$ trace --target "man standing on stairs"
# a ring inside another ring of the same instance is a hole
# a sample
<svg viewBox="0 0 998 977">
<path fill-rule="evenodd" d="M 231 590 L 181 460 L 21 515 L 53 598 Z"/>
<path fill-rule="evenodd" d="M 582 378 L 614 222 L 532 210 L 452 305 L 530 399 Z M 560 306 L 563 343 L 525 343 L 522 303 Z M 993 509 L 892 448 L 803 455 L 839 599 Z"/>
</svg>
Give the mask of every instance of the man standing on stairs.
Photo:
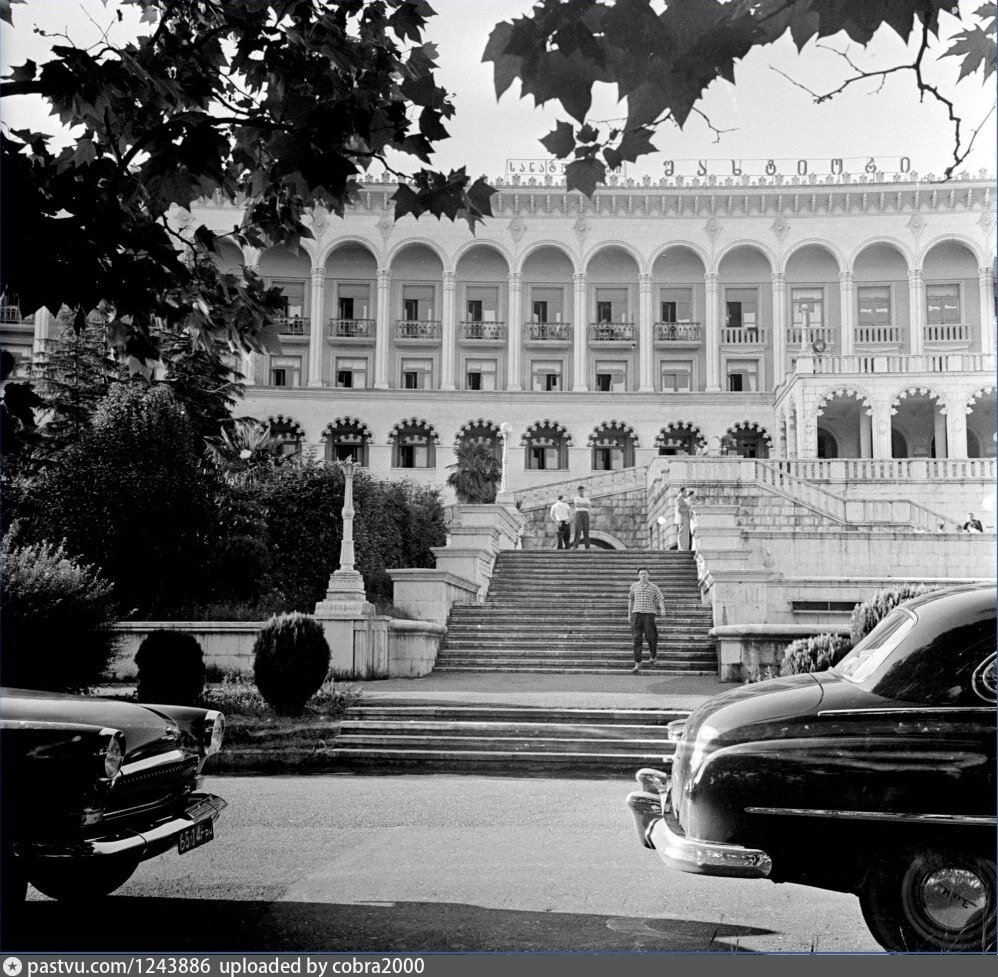
<svg viewBox="0 0 998 977">
<path fill-rule="evenodd" d="M 581 484 L 578 488 L 578 493 L 573 500 L 573 504 L 575 511 L 575 530 L 572 548 L 577 549 L 583 536 L 586 550 L 590 550 L 590 520 L 591 500 L 585 496 L 585 488 Z"/>
<path fill-rule="evenodd" d="M 563 495 L 559 494 L 557 499 L 550 509 L 550 517 L 556 524 L 557 550 L 568 549 L 570 545 L 570 532 L 571 508 L 565 500 Z"/>
<path fill-rule="evenodd" d="M 656 612 L 664 615 L 666 611 L 663 593 L 658 586 L 650 582 L 647 568 L 641 568 L 638 573 L 639 579 L 630 585 L 628 603 L 629 620 L 632 628 L 634 665 L 631 671 L 638 674 L 641 670 L 643 637 L 648 640 L 650 664 L 654 665 L 657 657 L 657 637 Z"/>
<path fill-rule="evenodd" d="M 691 547 L 691 510 L 685 488 L 681 488 L 676 501 L 676 511 L 678 531 L 678 549 L 682 551 L 689 551 Z"/>
</svg>

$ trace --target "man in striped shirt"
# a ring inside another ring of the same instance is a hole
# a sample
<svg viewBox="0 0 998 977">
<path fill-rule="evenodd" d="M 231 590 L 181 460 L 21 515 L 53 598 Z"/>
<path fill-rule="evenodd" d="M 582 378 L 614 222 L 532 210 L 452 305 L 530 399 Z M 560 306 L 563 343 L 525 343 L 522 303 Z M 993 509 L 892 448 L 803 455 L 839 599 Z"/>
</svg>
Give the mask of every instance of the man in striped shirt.
<svg viewBox="0 0 998 977">
<path fill-rule="evenodd" d="M 648 639 L 650 664 L 654 665 L 657 655 L 657 639 L 656 612 L 665 615 L 665 602 L 663 594 L 659 587 L 650 581 L 647 568 L 640 568 L 639 573 L 639 580 L 631 584 L 629 591 L 628 612 L 632 629 L 634 666 L 631 671 L 638 674 L 641 669 L 643 637 Z"/>
</svg>

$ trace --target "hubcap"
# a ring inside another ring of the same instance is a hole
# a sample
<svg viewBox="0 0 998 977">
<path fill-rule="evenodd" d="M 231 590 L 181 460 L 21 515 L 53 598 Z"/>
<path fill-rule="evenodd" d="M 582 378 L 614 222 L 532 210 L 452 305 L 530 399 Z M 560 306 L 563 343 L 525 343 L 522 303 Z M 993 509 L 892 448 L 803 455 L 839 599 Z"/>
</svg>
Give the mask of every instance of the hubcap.
<svg viewBox="0 0 998 977">
<path fill-rule="evenodd" d="M 931 923 L 946 930 L 959 931 L 980 920 L 987 904 L 987 891 L 984 881 L 975 873 L 964 868 L 944 867 L 926 875 L 920 887 L 920 900 L 924 914 Z"/>
</svg>

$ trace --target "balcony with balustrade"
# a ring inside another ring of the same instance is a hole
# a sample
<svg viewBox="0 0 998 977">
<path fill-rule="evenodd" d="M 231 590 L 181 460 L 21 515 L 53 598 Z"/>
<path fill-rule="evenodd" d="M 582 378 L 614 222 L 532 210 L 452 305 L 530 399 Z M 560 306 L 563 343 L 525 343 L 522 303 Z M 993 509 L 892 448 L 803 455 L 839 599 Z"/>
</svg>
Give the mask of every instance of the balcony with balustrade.
<svg viewBox="0 0 998 977">
<path fill-rule="evenodd" d="M 282 316 L 277 318 L 278 332 L 281 340 L 285 340 L 308 339 L 310 331 L 310 322 L 308 318 L 303 316 Z"/>
<path fill-rule="evenodd" d="M 398 345 L 433 345 L 440 342 L 442 329 L 440 320 L 418 320 L 398 319 L 395 324 L 395 340 Z"/>
<path fill-rule="evenodd" d="M 880 347 L 891 346 L 901 347 L 901 330 L 899 326 L 893 325 L 859 325 L 854 330 L 854 343 L 855 347 L 870 346 Z"/>
<path fill-rule="evenodd" d="M 506 322 L 497 320 L 462 320 L 459 324 L 459 337 L 461 342 L 473 346 L 501 346 L 506 344 Z"/>
<path fill-rule="evenodd" d="M 573 331 L 571 323 L 553 322 L 543 322 L 529 321 L 524 323 L 523 342 L 527 345 L 549 346 L 568 345 L 572 342 Z"/>
<path fill-rule="evenodd" d="M 633 345 L 637 340 L 637 327 L 634 323 L 625 321 L 610 322 L 606 321 L 589 322 L 588 333 L 589 345 L 600 346 Z"/>
<path fill-rule="evenodd" d="M 828 326 L 794 326 L 786 329 L 786 342 L 789 353 L 793 353 L 799 350 L 805 350 L 809 353 L 813 351 L 821 353 L 832 352 L 837 341 L 834 327 Z"/>
<path fill-rule="evenodd" d="M 367 345 L 375 343 L 376 323 L 373 318 L 334 318 L 330 317 L 327 324 L 327 339 L 339 343 L 350 345 Z"/>
<path fill-rule="evenodd" d="M 720 342 L 722 346 L 735 347 L 764 347 L 768 345 L 769 339 L 769 331 L 767 327 L 761 326 L 725 326 L 720 329 Z"/>
<path fill-rule="evenodd" d="M 701 345 L 703 337 L 701 322 L 686 321 L 674 322 L 658 321 L 653 324 L 654 343 L 656 347 L 670 347 L 690 346 L 697 347 Z"/>
<path fill-rule="evenodd" d="M 971 326 L 967 324 L 946 323 L 930 324 L 925 325 L 923 332 L 924 345 L 966 345 L 971 342 L 972 334 Z"/>
</svg>

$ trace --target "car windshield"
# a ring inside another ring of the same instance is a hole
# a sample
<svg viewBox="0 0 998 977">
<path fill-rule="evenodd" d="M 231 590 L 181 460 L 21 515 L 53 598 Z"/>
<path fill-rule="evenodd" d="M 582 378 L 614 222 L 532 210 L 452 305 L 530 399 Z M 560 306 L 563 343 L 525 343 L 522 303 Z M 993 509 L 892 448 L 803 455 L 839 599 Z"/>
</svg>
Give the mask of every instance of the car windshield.
<svg viewBox="0 0 998 977">
<path fill-rule="evenodd" d="M 839 662 L 831 671 L 843 678 L 858 684 L 869 678 L 914 627 L 915 618 L 910 612 L 900 609 L 896 609 L 886 617 Z"/>
</svg>

